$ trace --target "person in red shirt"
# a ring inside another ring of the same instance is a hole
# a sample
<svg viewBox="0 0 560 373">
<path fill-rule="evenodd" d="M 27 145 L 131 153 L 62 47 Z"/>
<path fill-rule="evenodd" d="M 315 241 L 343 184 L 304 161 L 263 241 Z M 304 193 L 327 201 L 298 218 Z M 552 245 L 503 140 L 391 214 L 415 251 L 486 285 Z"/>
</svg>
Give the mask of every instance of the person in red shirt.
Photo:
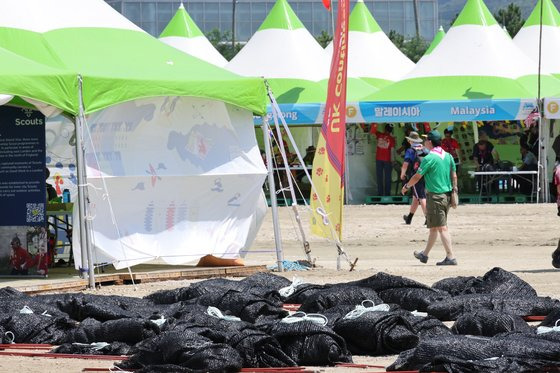
<svg viewBox="0 0 560 373">
<path fill-rule="evenodd" d="M 394 151 L 396 142 L 394 137 L 392 136 L 393 126 L 392 124 L 385 124 L 384 131 L 380 133 L 377 129 L 377 124 L 372 124 L 370 132 L 374 134 L 377 138 L 376 157 L 376 171 L 378 191 L 378 196 L 386 196 L 390 195 L 391 186 L 392 162 L 394 158 Z"/>
<path fill-rule="evenodd" d="M 12 239 L 11 244 L 12 253 L 10 259 L 10 264 L 12 268 L 11 275 L 28 275 L 28 271 L 29 265 L 31 258 L 27 250 L 21 246 L 21 241 L 17 236 Z"/>
<path fill-rule="evenodd" d="M 457 169 L 457 174 L 459 171 L 461 152 L 460 146 L 456 139 L 453 138 L 453 130 L 449 128 L 444 130 L 444 138 L 442 141 L 442 149 L 449 153 L 453 158 L 455 162 Z"/>
</svg>

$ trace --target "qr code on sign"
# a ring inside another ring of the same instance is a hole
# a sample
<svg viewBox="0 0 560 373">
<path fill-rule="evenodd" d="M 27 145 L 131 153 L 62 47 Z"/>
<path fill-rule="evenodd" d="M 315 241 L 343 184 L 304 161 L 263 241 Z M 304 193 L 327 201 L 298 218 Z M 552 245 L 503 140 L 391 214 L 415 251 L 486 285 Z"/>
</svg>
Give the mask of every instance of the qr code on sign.
<svg viewBox="0 0 560 373">
<path fill-rule="evenodd" d="M 27 223 L 41 223 L 45 221 L 45 204 L 43 203 L 27 203 L 26 206 L 27 209 L 26 220 Z"/>
</svg>

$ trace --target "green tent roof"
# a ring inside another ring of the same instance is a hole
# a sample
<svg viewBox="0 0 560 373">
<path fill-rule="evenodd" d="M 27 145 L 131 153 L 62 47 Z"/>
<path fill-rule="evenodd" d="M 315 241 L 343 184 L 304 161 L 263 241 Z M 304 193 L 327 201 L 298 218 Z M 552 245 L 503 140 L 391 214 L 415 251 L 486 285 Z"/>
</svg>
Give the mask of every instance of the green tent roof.
<svg viewBox="0 0 560 373">
<path fill-rule="evenodd" d="M 0 49 L 0 94 L 5 94 L 37 100 L 53 106 L 72 114 L 76 114 L 78 105 L 77 73 L 70 71 L 41 64 L 14 53 L 1 47 Z M 26 104 L 20 100 L 16 100 L 22 104 Z"/>
<path fill-rule="evenodd" d="M 551 0 L 542 0 L 543 14 L 543 25 L 550 26 L 560 26 L 560 13 L 554 5 Z M 540 25 L 541 0 L 538 0 L 537 4 L 523 26 L 524 27 Z"/>
<path fill-rule="evenodd" d="M 303 28 L 305 27 L 286 0 L 277 0 L 275 4 L 272 8 L 267 16 L 257 31 L 268 29 L 282 29 L 293 30 Z"/>
<path fill-rule="evenodd" d="M 64 2 L 69 9 L 65 9 L 66 18 L 58 16 L 57 2 L 37 2 L 35 7 L 29 9 L 26 2 L 13 1 L 3 9 L 6 24 L 0 24 L 0 46 L 34 61 L 56 68 L 60 67 L 75 72 L 83 77 L 84 112 L 91 113 L 119 103 L 148 97 L 169 96 L 190 96 L 222 101 L 262 114 L 266 112 L 266 92 L 262 78 L 244 78 L 188 55 L 159 41 L 140 29 L 122 16 L 102 0 L 90 0 L 81 5 L 69 0 Z M 15 16 L 23 12 L 31 15 L 30 19 L 44 20 L 42 24 L 32 23 L 27 19 Z M 82 11 L 83 7 L 89 8 L 87 14 Z M 69 112 L 76 112 L 77 105 Z"/>
<path fill-rule="evenodd" d="M 192 19 L 185 9 L 182 3 L 174 16 L 159 36 L 160 38 L 173 36 L 190 38 L 200 36 L 204 36 L 202 32 Z"/>
<path fill-rule="evenodd" d="M 488 26 L 498 24 L 485 4 L 482 0 L 467 0 L 466 4 L 454 23 L 452 27 L 463 25 L 477 25 Z"/>
<path fill-rule="evenodd" d="M 442 26 L 440 26 L 440 27 L 429 47 L 426 51 L 424 55 L 429 55 L 439 44 L 444 37 L 445 36 L 445 32 Z"/>
<path fill-rule="evenodd" d="M 363 1 L 364 0 L 358 0 L 353 9 L 350 15 L 349 20 L 349 31 L 356 31 L 369 33 L 373 33 L 382 31 L 379 25 L 376 21 Z"/>
</svg>

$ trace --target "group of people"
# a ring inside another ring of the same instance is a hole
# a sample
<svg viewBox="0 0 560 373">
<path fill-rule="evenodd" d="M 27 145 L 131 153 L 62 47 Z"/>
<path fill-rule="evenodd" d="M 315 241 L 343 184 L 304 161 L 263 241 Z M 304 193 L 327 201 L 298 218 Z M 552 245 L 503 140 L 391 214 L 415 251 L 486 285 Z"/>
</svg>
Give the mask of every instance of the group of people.
<svg viewBox="0 0 560 373">
<path fill-rule="evenodd" d="M 43 240 L 47 240 L 47 234 L 45 229 L 43 227 L 41 233 L 44 237 L 39 237 L 39 250 L 36 255 L 32 255 L 22 246 L 20 238 L 17 235 L 13 237 L 10 243 L 11 249 L 11 253 L 9 261 L 12 276 L 23 275 L 29 275 L 29 269 L 36 267 L 37 274 L 46 276 L 48 272 L 48 269 L 51 263 L 51 258 L 44 244 L 51 245 L 54 243 L 50 242 L 46 242 Z"/>
</svg>

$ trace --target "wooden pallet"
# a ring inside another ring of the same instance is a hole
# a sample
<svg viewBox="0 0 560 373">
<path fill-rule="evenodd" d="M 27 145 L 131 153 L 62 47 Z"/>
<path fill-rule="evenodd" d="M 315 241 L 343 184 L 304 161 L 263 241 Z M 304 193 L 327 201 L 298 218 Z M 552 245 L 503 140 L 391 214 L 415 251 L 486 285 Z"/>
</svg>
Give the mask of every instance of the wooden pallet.
<svg viewBox="0 0 560 373">
<path fill-rule="evenodd" d="M 242 277 L 249 276 L 258 272 L 266 272 L 269 270 L 263 265 L 256 265 L 252 266 L 226 267 L 214 267 L 210 268 L 194 267 L 186 269 L 168 270 L 132 273 L 132 276 L 128 273 L 102 274 L 95 277 L 95 281 L 97 285 L 120 285 L 134 281 L 136 283 L 143 283 L 172 280 L 195 279 L 199 279 L 219 277 Z M 42 283 L 14 288 L 26 294 L 38 294 L 48 292 L 64 292 L 79 291 L 87 289 L 89 282 L 85 279 L 74 279 L 72 280 L 46 283 Z"/>
</svg>

